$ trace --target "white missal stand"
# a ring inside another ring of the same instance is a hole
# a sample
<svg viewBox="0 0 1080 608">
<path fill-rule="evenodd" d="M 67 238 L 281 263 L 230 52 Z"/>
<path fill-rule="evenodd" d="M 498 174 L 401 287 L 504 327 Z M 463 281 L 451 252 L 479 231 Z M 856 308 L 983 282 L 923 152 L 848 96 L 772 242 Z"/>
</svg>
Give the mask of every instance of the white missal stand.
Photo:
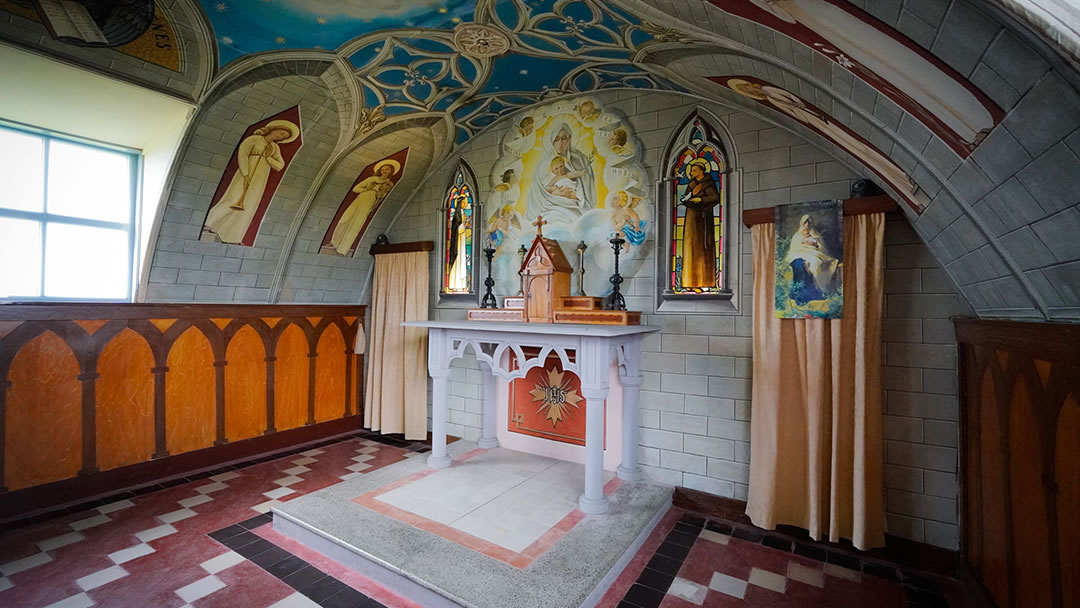
<svg viewBox="0 0 1080 608">
<path fill-rule="evenodd" d="M 581 391 L 586 400 L 585 475 L 584 492 L 579 500 L 579 509 L 588 514 L 607 513 L 608 503 L 603 491 L 604 402 L 610 389 L 609 371 L 613 361 L 619 365 L 619 379 L 623 389 L 622 422 L 622 460 L 617 469 L 617 477 L 629 481 L 641 480 L 641 470 L 638 464 L 639 394 L 642 378 L 640 367 L 640 343 L 642 335 L 660 330 L 653 326 L 615 326 L 576 324 L 519 323 L 491 321 L 425 321 L 402 323 L 407 326 L 428 328 L 428 369 L 433 382 L 432 451 L 428 458 L 428 467 L 443 468 L 450 466 L 451 460 L 446 451 L 447 395 L 451 361 L 464 355 L 466 347 L 471 346 L 477 358 L 490 373 L 484 376 L 482 431 L 478 444 L 482 448 L 496 448 L 496 375 L 508 381 L 524 377 L 534 367 L 543 367 L 550 353 L 558 354 L 564 370 L 577 374 L 581 381 Z M 512 370 L 504 367 L 508 351 L 515 355 L 518 366 Z M 522 347 L 540 348 L 538 355 L 530 358 L 525 357 Z M 576 353 L 572 363 L 568 352 Z"/>
</svg>

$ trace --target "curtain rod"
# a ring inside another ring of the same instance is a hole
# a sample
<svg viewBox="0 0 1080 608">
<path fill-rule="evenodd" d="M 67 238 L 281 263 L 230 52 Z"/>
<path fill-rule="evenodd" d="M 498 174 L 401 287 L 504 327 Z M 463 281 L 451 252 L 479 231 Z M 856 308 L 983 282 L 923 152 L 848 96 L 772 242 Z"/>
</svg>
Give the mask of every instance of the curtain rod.
<svg viewBox="0 0 1080 608">
<path fill-rule="evenodd" d="M 414 252 L 430 252 L 434 250 L 434 241 L 418 241 L 414 242 L 410 242 L 391 244 L 374 244 L 369 248 L 369 254 L 374 255 Z"/>
<path fill-rule="evenodd" d="M 847 216 L 877 213 L 885 213 L 898 210 L 898 204 L 886 195 L 868 197 L 848 199 L 843 200 L 843 215 Z M 754 225 L 775 222 L 776 211 L 778 207 L 743 210 L 742 217 L 743 224 L 748 227 Z"/>
</svg>

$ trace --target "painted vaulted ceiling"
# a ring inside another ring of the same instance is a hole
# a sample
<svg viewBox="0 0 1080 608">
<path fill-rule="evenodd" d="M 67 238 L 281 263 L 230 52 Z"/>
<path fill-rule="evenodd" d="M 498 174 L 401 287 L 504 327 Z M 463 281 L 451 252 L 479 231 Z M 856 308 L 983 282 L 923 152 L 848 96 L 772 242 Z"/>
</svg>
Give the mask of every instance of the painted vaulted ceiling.
<svg viewBox="0 0 1080 608">
<path fill-rule="evenodd" d="M 305 215 L 315 199 L 341 197 L 320 191 L 327 182 L 354 180 L 342 167 L 359 167 L 411 144 L 409 184 L 394 191 L 387 207 L 406 207 L 417 188 L 470 140 L 504 117 L 558 95 L 623 88 L 676 91 L 743 111 L 790 131 L 820 147 L 891 193 L 976 311 L 983 316 L 1080 318 L 1080 252 L 1073 236 L 1080 230 L 1080 211 L 1070 176 L 1080 171 L 1080 74 L 1077 70 L 1077 8 L 1074 0 L 157 0 L 152 38 L 112 50 L 59 45 L 36 23 L 30 0 L 0 0 L 0 38 L 197 103 L 199 110 L 189 130 L 197 132 L 203 119 L 227 114 L 236 92 L 261 80 L 312 78 L 329 99 L 318 107 L 322 121 L 338 125 L 332 150 L 324 150 L 297 204 L 277 269 L 287 275 L 291 243 L 304 233 Z"/>
</svg>

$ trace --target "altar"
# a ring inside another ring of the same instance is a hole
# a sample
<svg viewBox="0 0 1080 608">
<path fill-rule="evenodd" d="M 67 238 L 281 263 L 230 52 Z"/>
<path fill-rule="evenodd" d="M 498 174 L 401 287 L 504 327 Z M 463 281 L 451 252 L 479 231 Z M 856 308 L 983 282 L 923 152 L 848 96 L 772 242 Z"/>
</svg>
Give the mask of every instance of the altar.
<svg viewBox="0 0 1080 608">
<path fill-rule="evenodd" d="M 622 389 L 621 414 L 621 461 L 616 470 L 618 477 L 626 481 L 637 481 L 642 477 L 638 463 L 639 395 L 642 379 L 640 364 L 640 337 L 660 329 L 652 326 L 620 326 L 542 323 L 516 323 L 480 321 L 417 321 L 402 325 L 428 328 L 428 370 L 432 380 L 432 450 L 427 461 L 428 466 L 436 469 L 452 466 L 446 449 L 447 399 L 452 360 L 463 357 L 470 348 L 484 371 L 482 429 L 478 447 L 488 449 L 498 446 L 496 423 L 499 411 L 497 377 L 507 381 L 524 378 L 531 369 L 542 366 L 552 354 L 558 356 L 564 370 L 578 375 L 585 402 L 584 489 L 579 499 L 579 509 L 586 514 L 602 514 L 608 511 L 608 501 L 604 494 L 604 404 L 609 395 L 612 377 L 616 378 Z M 511 355 L 517 365 L 510 365 Z"/>
</svg>

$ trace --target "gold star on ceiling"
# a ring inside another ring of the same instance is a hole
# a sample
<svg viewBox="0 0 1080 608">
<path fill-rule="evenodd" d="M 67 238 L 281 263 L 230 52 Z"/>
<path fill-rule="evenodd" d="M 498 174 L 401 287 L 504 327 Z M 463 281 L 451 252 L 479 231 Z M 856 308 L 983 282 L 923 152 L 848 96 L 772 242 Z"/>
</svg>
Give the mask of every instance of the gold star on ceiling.
<svg viewBox="0 0 1080 608">
<path fill-rule="evenodd" d="M 219 12 L 223 12 L 227 11 L 228 7 L 226 3 L 222 2 L 218 2 L 215 6 L 216 11 Z"/>
<path fill-rule="evenodd" d="M 274 41 L 278 44 L 283 44 L 286 42 L 286 38 L 283 36 L 277 36 Z"/>
<path fill-rule="evenodd" d="M 328 19 L 323 16 L 321 16 L 316 18 L 317 24 L 324 25 L 328 23 Z"/>
</svg>

